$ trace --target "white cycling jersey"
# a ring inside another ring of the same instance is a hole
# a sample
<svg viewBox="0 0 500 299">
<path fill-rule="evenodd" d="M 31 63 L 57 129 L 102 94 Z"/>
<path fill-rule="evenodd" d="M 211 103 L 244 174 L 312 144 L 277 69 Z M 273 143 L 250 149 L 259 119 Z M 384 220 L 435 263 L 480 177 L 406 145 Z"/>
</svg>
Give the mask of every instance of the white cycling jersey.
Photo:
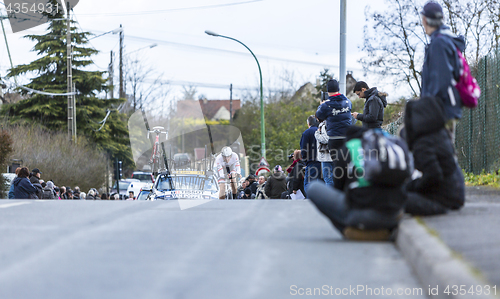
<svg viewBox="0 0 500 299">
<path fill-rule="evenodd" d="M 216 157 L 215 162 L 216 171 L 217 171 L 219 178 L 219 183 L 225 181 L 226 176 L 227 172 L 226 167 L 229 167 L 230 173 L 234 173 L 241 174 L 241 171 L 239 158 L 237 154 L 233 152 L 228 163 L 224 162 L 224 158 L 221 153 Z"/>
</svg>

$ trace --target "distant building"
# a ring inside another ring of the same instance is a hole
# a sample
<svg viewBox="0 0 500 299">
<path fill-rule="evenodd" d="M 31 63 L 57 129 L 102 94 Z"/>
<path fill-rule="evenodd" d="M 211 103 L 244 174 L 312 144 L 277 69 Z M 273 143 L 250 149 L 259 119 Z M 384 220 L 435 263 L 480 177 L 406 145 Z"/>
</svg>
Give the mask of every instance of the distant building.
<svg viewBox="0 0 500 299">
<path fill-rule="evenodd" d="M 177 102 L 177 115 L 189 118 L 189 117 L 196 118 L 201 117 L 200 112 L 201 107 L 201 112 L 206 119 L 217 121 L 220 120 L 230 120 L 230 100 L 209 100 L 205 99 L 203 100 L 182 100 Z M 232 100 L 232 115 L 234 119 L 235 112 L 241 108 L 241 100 Z"/>
</svg>

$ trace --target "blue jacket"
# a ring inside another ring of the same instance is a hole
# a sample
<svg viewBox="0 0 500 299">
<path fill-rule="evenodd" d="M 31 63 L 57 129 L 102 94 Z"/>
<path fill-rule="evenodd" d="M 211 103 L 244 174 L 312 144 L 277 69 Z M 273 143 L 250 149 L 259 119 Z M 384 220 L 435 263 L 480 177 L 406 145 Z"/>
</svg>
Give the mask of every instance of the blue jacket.
<svg viewBox="0 0 500 299">
<path fill-rule="evenodd" d="M 461 62 L 458 57 L 457 48 L 463 52 L 465 49 L 465 42 L 463 37 L 454 35 L 448 27 L 444 25 L 431 34 L 431 43 L 426 47 L 424 62 L 422 72 L 422 84 L 421 97 L 437 97 L 443 101 L 446 119 L 459 119 L 462 115 L 462 104 L 459 94 L 451 81 L 459 79 Z"/>
<path fill-rule="evenodd" d="M 328 136 L 333 137 L 341 136 L 345 138 L 347 127 L 351 125 L 351 120 L 352 118 L 351 113 L 352 105 L 351 101 L 341 94 L 329 97 L 327 101 L 320 105 L 316 113 L 317 117 L 322 120 L 326 120 L 326 129 Z"/>
<path fill-rule="evenodd" d="M 37 189 L 33 186 L 29 180 L 30 179 L 24 178 L 16 177 L 13 182 L 14 188 L 14 193 L 15 199 L 29 199 L 32 193 L 36 195 Z"/>
<path fill-rule="evenodd" d="M 301 153 L 302 159 L 306 162 L 306 166 L 307 165 L 311 162 L 317 161 L 317 145 L 315 135 L 316 130 L 319 129 L 315 126 L 312 126 L 303 132 L 300 142 Z"/>
<path fill-rule="evenodd" d="M 13 182 L 11 182 L 10 189 L 8 195 L 8 199 L 15 199 L 14 190 L 14 186 Z"/>
</svg>

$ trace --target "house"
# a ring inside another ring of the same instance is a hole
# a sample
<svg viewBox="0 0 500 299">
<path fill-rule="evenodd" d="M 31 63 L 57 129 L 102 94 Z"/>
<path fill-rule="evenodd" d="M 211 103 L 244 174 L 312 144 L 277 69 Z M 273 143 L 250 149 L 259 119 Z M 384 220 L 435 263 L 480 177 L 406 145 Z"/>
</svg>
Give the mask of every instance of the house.
<svg viewBox="0 0 500 299">
<path fill-rule="evenodd" d="M 235 112 L 241 108 L 241 100 L 232 100 L 232 112 L 231 114 L 230 100 L 210 100 L 204 99 L 202 100 L 182 100 L 177 102 L 177 114 L 187 118 L 198 118 L 203 116 L 207 119 L 216 121 L 221 120 L 230 120 L 230 115 L 234 116 Z"/>
</svg>

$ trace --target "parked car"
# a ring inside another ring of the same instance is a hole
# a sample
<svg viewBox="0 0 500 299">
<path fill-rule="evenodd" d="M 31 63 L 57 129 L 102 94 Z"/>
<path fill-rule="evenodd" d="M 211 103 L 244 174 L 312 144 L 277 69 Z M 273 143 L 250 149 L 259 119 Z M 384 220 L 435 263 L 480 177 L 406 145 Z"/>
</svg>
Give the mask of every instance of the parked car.
<svg viewBox="0 0 500 299">
<path fill-rule="evenodd" d="M 153 183 L 150 181 L 151 182 L 136 181 L 132 181 L 128 186 L 126 191 L 127 197 L 130 191 L 132 191 L 133 192 L 135 197 L 137 198 L 137 196 L 143 188 L 144 189 L 151 189 Z"/>
<path fill-rule="evenodd" d="M 154 178 L 151 172 L 135 171 L 134 171 L 131 177 L 131 178 L 140 180 L 142 182 L 148 183 L 152 183 L 154 182 Z"/>
<path fill-rule="evenodd" d="M 151 192 L 151 188 L 142 188 L 139 193 L 136 197 L 136 200 L 148 200 L 148 197 Z"/>
<path fill-rule="evenodd" d="M 177 153 L 179 154 L 174 154 L 173 158 L 174 160 L 174 164 L 176 169 L 182 169 L 191 168 L 191 160 L 188 153 Z"/>
<path fill-rule="evenodd" d="M 129 185 L 133 182 L 141 182 L 137 179 L 123 179 L 119 181 L 119 191 L 120 189 L 119 197 L 120 199 L 124 199 L 128 198 L 128 194 L 127 190 Z M 117 193 L 117 189 L 116 180 L 111 190 L 110 191 L 110 196 L 112 196 Z"/>
</svg>

